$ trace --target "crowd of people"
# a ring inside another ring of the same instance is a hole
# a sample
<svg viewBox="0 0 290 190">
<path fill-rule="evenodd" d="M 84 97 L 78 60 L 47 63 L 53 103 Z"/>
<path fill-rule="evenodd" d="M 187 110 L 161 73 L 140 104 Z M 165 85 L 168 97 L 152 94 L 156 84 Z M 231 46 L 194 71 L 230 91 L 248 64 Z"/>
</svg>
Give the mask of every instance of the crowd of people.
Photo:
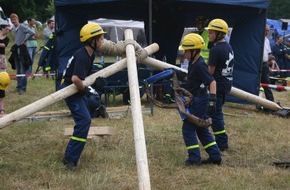
<svg viewBox="0 0 290 190">
<path fill-rule="evenodd" d="M 284 39 L 284 38 L 281 34 L 276 35 L 276 39 L 274 44 L 271 46 L 268 38 L 270 30 L 270 26 L 266 24 L 265 29 L 265 34 L 263 54 L 263 58 L 261 74 L 261 83 L 268 84 L 279 84 L 279 81 L 284 81 L 288 79 L 286 78 L 290 76 L 289 72 L 280 72 L 280 70 L 290 70 L 290 45 L 289 40 Z M 260 87 L 260 95 L 264 94 L 266 99 L 274 102 L 274 96 L 272 91 L 271 88 Z M 264 106 L 257 105 L 258 109 L 259 109 L 266 112 L 272 112 L 272 110 L 262 107 Z M 285 84 L 285 82 L 280 82 L 281 85 Z"/>
</svg>

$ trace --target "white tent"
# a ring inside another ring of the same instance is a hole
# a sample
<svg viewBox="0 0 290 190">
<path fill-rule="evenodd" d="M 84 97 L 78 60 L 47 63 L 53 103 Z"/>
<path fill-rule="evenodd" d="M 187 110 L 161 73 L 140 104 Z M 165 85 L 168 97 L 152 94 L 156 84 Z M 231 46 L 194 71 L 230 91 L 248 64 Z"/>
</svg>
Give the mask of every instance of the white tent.
<svg viewBox="0 0 290 190">
<path fill-rule="evenodd" d="M 104 38 L 109 39 L 115 42 L 119 41 L 120 40 L 124 40 L 124 30 L 129 28 L 133 30 L 134 39 L 143 47 L 147 46 L 146 37 L 145 35 L 144 22 L 137 21 L 131 20 L 118 20 L 112 19 L 101 18 L 97 19 L 88 21 L 91 22 L 95 22 L 99 24 L 104 30 L 106 33 Z"/>
</svg>

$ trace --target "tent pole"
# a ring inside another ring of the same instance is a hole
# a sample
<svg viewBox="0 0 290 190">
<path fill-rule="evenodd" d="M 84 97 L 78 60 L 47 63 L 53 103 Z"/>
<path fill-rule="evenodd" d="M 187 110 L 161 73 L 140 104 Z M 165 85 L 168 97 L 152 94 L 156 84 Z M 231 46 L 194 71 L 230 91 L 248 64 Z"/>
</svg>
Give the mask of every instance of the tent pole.
<svg viewBox="0 0 290 190">
<path fill-rule="evenodd" d="M 148 11 L 149 17 L 148 17 L 149 19 L 149 28 L 148 26 L 149 30 L 149 44 L 152 44 L 152 18 L 152 0 L 149 0 L 149 8 L 148 6 L 149 13 Z M 150 103 L 151 113 L 152 116 L 154 113 L 154 105 L 151 101 Z M 153 96 L 153 88 L 154 84 L 152 85 L 150 85 L 150 92 L 152 98 Z M 150 76 L 154 75 L 153 74 L 153 68 L 151 67 L 150 69 L 151 73 L 150 71 Z"/>
</svg>

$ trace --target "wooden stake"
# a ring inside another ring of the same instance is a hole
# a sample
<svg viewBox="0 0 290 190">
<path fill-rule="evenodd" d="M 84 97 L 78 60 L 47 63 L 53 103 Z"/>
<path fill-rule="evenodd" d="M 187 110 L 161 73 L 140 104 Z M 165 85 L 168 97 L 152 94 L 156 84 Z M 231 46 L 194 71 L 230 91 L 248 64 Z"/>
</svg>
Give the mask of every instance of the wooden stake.
<svg viewBox="0 0 290 190">
<path fill-rule="evenodd" d="M 110 136 L 114 134 L 115 132 L 114 128 L 106 126 L 102 126 L 104 127 L 90 127 L 88 135 L 88 138 L 91 138 L 93 136 Z M 64 135 L 67 136 L 71 136 L 73 133 L 74 129 L 72 128 L 65 128 Z"/>
</svg>

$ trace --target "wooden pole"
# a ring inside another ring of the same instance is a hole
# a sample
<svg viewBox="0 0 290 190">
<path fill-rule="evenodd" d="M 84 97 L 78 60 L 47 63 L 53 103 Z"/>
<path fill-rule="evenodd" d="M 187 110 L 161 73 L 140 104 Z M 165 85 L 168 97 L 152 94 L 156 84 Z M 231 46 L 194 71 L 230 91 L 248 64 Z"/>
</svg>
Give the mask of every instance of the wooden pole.
<svg viewBox="0 0 290 190">
<path fill-rule="evenodd" d="M 234 87 L 232 87 L 230 92 L 229 94 L 247 101 L 250 102 L 257 104 L 269 109 L 277 111 L 278 110 L 283 109 L 276 103 L 268 100 L 244 91 Z M 181 68 L 164 62 L 148 57 L 142 61 L 142 63 L 162 70 L 168 68 L 173 68 L 184 72 L 187 73 L 187 70 Z"/>
<path fill-rule="evenodd" d="M 78 92 L 77 88 L 72 84 L 47 96 L 28 105 L 15 111 L 0 118 L 0 129 L 1 129 L 22 119 L 53 104 L 70 96 Z M 112 75 L 125 68 L 126 68 L 126 63 L 127 59 L 125 58 L 89 76 L 85 79 L 84 83 L 87 87 L 88 86 L 94 83 L 95 79 L 98 77 L 102 77 L 106 78 Z M 159 47 L 158 44 L 155 43 L 145 48 L 149 55 L 157 51 L 158 51 Z"/>
<path fill-rule="evenodd" d="M 139 181 L 139 190 L 149 190 L 151 189 L 149 173 L 145 140 L 143 121 L 140 96 L 139 87 L 138 75 L 136 61 L 135 50 L 133 44 L 126 45 L 127 66 L 129 83 L 130 97 L 132 112 L 133 125 L 134 133 L 134 137 L 136 157 L 138 177 Z M 133 31 L 130 29 L 126 29 L 124 33 L 125 33 L 125 39 L 133 39 Z"/>
<path fill-rule="evenodd" d="M 268 100 L 244 91 L 234 87 L 231 88 L 230 94 L 234 96 L 256 104 L 261 105 L 266 108 L 277 111 L 281 109 L 283 109 L 276 103 Z"/>
</svg>

